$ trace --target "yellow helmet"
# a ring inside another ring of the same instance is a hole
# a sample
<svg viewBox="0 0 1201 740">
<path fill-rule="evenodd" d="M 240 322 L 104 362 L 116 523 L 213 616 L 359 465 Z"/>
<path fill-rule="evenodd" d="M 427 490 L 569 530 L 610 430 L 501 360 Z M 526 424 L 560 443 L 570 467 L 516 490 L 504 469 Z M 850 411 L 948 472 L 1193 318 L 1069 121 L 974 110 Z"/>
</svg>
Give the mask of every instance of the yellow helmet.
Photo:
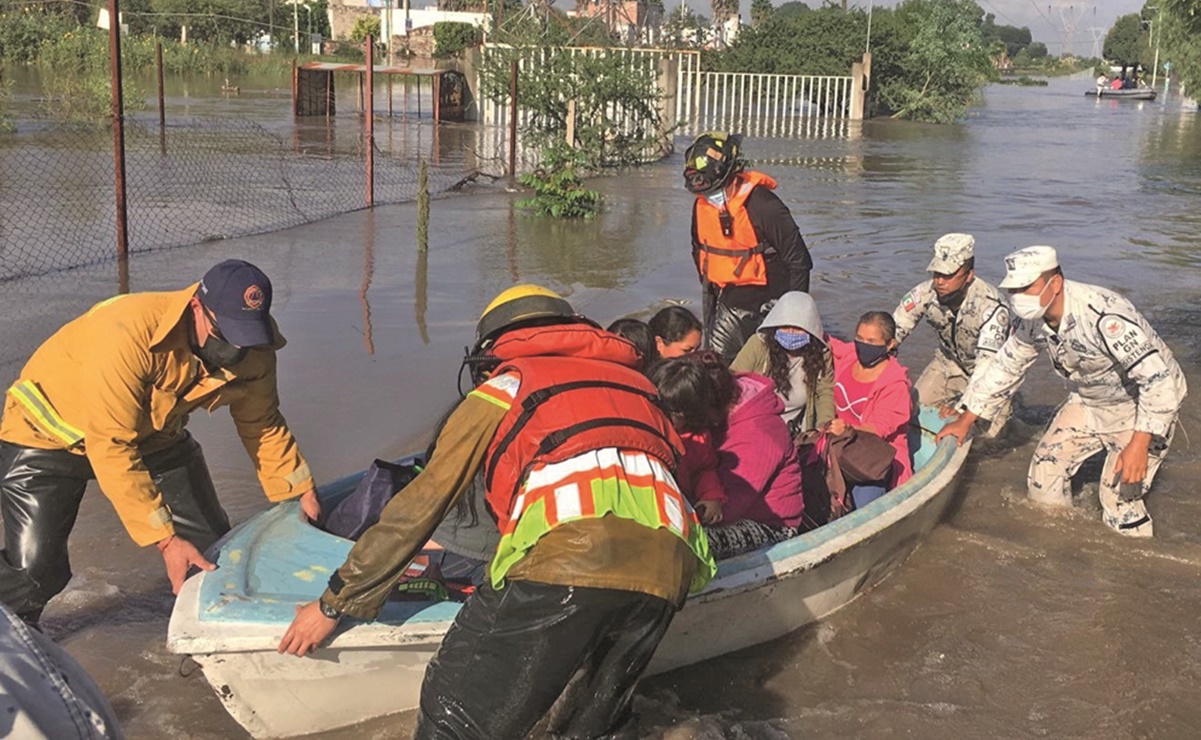
<svg viewBox="0 0 1201 740">
<path fill-rule="evenodd" d="M 484 310 L 477 324 L 476 341 L 477 349 L 487 340 L 518 323 L 535 319 L 558 318 L 567 323 L 576 319 L 575 312 L 570 303 L 553 291 L 544 287 L 532 284 L 522 284 L 508 288 L 495 297 Z"/>
</svg>

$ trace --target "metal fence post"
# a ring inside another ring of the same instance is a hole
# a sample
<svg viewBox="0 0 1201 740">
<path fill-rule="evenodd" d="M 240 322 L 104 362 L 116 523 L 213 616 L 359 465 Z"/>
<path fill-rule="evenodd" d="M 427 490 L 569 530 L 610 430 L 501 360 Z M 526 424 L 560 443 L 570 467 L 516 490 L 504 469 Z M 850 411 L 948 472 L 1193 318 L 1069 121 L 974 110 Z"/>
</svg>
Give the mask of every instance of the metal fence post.
<svg viewBox="0 0 1201 740">
<path fill-rule="evenodd" d="M 364 97 L 366 165 L 366 207 L 372 207 L 374 199 L 374 167 L 373 96 L 374 38 L 368 33 L 365 42 L 366 46 L 365 53 L 366 64 Z"/>
<path fill-rule="evenodd" d="M 125 259 L 128 255 L 125 150 L 123 116 L 123 95 L 121 65 L 119 7 L 119 0 L 108 0 L 109 26 L 109 48 L 110 54 L 112 122 L 117 256 Z"/>
<path fill-rule="evenodd" d="M 164 92 L 162 46 L 161 42 L 156 44 L 157 91 L 158 97 L 158 101 L 160 153 L 166 156 L 165 121 Z"/>
<path fill-rule="evenodd" d="M 511 63 L 510 70 L 510 87 L 509 134 L 509 150 L 508 165 L 510 178 L 516 178 L 517 119 L 518 109 L 518 63 L 515 58 Z"/>
</svg>

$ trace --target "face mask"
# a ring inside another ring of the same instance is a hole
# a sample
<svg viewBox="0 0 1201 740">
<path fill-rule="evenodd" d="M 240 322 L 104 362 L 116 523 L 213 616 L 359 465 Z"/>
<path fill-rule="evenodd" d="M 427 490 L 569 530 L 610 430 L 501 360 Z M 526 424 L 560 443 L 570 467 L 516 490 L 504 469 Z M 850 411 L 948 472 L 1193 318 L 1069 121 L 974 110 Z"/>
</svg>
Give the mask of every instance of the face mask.
<svg viewBox="0 0 1201 740">
<path fill-rule="evenodd" d="M 1042 297 L 1050 283 L 1049 281 L 1037 295 L 1021 294 L 1014 294 L 1010 296 L 1010 301 L 1014 314 L 1021 319 L 1031 321 L 1036 320 L 1044 316 L 1050 304 L 1044 306 L 1041 302 Z"/>
<path fill-rule="evenodd" d="M 807 333 L 798 333 L 781 329 L 777 329 L 774 334 L 775 341 L 784 349 L 790 351 L 796 351 L 802 349 L 810 343 L 810 335 Z"/>
<path fill-rule="evenodd" d="M 891 353 L 887 345 L 875 345 L 856 340 L 854 342 L 857 360 L 862 367 L 869 368 L 877 364 L 886 358 Z"/>
<path fill-rule="evenodd" d="M 715 207 L 722 207 L 726 201 L 725 189 L 723 187 L 711 193 L 706 194 L 704 197 L 709 203 Z"/>
<path fill-rule="evenodd" d="M 966 296 L 967 289 L 969 284 L 965 282 L 965 284 L 958 289 L 944 295 L 937 295 L 937 301 L 942 306 L 950 308 L 956 308 L 962 304 Z"/>
<path fill-rule="evenodd" d="M 192 349 L 193 353 L 211 370 L 232 368 L 242 361 L 247 355 L 248 349 L 235 346 L 210 334 L 204 344 L 198 347 L 193 344 Z"/>
</svg>

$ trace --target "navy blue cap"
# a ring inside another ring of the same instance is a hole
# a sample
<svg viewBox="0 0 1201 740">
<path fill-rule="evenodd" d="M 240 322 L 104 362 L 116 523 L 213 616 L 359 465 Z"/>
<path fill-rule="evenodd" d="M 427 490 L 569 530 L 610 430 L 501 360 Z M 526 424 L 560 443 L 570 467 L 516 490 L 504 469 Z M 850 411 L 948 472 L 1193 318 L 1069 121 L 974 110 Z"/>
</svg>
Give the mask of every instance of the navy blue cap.
<svg viewBox="0 0 1201 740">
<path fill-rule="evenodd" d="M 251 263 L 241 260 L 232 259 L 221 262 L 210 269 L 201 280 L 197 295 L 201 304 L 214 314 L 218 331 L 226 341 L 238 347 L 249 347 L 271 344 L 274 338 L 269 312 L 272 300 L 272 285 L 265 273 Z"/>
</svg>

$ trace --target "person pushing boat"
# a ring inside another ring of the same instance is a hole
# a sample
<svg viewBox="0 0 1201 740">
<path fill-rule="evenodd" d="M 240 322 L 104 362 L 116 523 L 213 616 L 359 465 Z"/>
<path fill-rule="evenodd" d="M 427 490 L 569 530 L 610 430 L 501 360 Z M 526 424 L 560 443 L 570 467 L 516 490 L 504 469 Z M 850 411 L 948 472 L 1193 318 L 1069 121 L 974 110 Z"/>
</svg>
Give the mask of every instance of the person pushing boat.
<svg viewBox="0 0 1201 740">
<path fill-rule="evenodd" d="M 230 529 L 199 445 L 185 429 L 190 412 L 227 406 L 270 501 L 299 499 L 306 517 L 315 521 L 320 514 L 313 477 L 279 408 L 275 355 L 285 342 L 269 313 L 273 291 L 267 275 L 249 262 L 228 259 L 209 270 L 200 282 L 178 291 L 136 293 L 109 298 L 59 329 L 33 355 L 7 393 L 0 428 L 0 501 L 4 516 L 4 549 L 0 556 L 0 600 L 29 623 L 36 624 L 46 603 L 65 588 L 71 577 L 67 543 L 88 481 L 94 478 L 113 505 L 130 537 L 140 546 L 157 545 L 175 594 L 191 566 L 214 569 L 200 552 Z"/>
<path fill-rule="evenodd" d="M 1063 507 L 1071 504 L 1070 478 L 1085 460 L 1103 449 L 1107 454 L 1099 486 L 1103 522 L 1123 536 L 1152 537 L 1154 527 L 1143 500 L 1170 445 L 1180 408 L 1187 391 L 1185 376 L 1167 345 L 1127 299 L 1102 287 L 1065 280 L 1054 247 L 1034 246 L 1013 252 L 1005 258 L 1007 273 L 1000 287 L 1008 290 L 1017 324 L 991 365 L 973 377 L 963 397 L 964 413 L 939 431 L 938 440 L 951 436 L 962 442 L 976 418 L 992 418 L 1020 385 L 1042 349 L 1046 350 L 1057 373 L 1075 386 L 1036 447 L 1027 477 L 1029 499 L 1044 504 Z"/>
<path fill-rule="evenodd" d="M 636 370 L 641 359 L 632 344 L 577 315 L 566 300 L 546 288 L 524 284 L 502 292 L 484 311 L 477 326 L 475 349 L 465 360 L 477 384 L 447 420 L 424 471 L 386 505 L 377 523 L 362 534 L 318 601 L 299 607 L 277 650 L 303 657 L 329 638 L 342 614 L 369 620 L 377 617 L 400 575 L 481 468 L 487 504 L 501 534 L 488 578 L 459 611 L 425 674 L 415 737 L 522 738 L 551 707 L 580 668 L 581 701 L 560 712 L 552 731 L 575 737 L 607 736 L 630 725 L 632 691 L 689 590 L 701 590 L 717 570 L 697 518 L 671 472 L 682 446 L 649 381 Z"/>
</svg>

